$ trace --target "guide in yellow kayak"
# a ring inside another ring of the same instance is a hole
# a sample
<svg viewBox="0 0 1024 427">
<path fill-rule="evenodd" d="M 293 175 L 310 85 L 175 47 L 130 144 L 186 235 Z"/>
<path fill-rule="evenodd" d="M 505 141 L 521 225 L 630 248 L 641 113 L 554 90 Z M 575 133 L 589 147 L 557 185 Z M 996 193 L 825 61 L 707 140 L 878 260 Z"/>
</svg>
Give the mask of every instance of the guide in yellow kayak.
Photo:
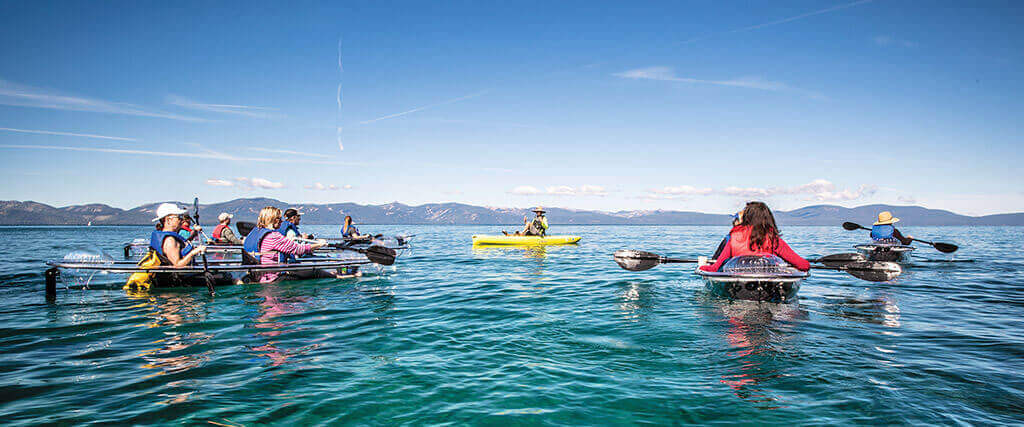
<svg viewBox="0 0 1024 427">
<path fill-rule="evenodd" d="M 581 240 L 581 236 L 559 235 L 541 236 L 489 235 L 472 235 L 473 245 L 553 245 L 576 244 Z"/>
<path fill-rule="evenodd" d="M 531 220 L 524 216 L 524 227 L 522 231 L 517 231 L 511 234 L 503 230 L 503 235 L 473 235 L 473 245 L 551 245 L 574 244 L 578 242 L 581 238 L 580 236 L 569 236 L 547 235 L 546 233 L 549 228 L 548 222 L 542 207 L 539 206 L 532 211 L 537 215 Z"/>
</svg>

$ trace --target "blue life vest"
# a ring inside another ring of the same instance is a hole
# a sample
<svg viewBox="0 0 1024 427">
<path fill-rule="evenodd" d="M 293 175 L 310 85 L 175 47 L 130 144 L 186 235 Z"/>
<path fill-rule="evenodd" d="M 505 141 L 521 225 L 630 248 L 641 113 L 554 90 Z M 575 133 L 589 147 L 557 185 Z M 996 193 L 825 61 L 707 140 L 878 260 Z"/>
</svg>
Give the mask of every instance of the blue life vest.
<svg viewBox="0 0 1024 427">
<path fill-rule="evenodd" d="M 290 229 L 295 233 L 296 237 L 301 237 L 298 227 L 294 224 L 288 221 L 282 221 L 282 223 L 277 230 L 279 232 L 283 235 L 287 237 L 287 233 Z M 293 263 L 297 262 L 297 258 L 293 255 L 289 254 L 281 254 L 281 261 L 289 263 Z"/>
<path fill-rule="evenodd" d="M 243 250 L 252 254 L 259 253 L 262 241 L 265 237 L 271 233 L 277 232 L 279 231 L 260 227 L 256 227 L 250 231 L 243 241 Z M 285 262 L 285 254 L 279 253 L 278 260 L 280 262 Z M 260 256 L 253 255 L 255 258 L 260 259 Z"/>
<path fill-rule="evenodd" d="M 346 228 L 343 224 L 341 231 L 342 238 L 343 237 L 352 237 L 353 235 L 357 235 L 359 234 L 357 228 L 354 226 L 350 226 Z"/>
<path fill-rule="evenodd" d="M 283 235 L 287 236 L 287 232 L 292 229 L 297 236 L 301 234 L 300 233 L 298 227 L 294 224 L 288 221 L 282 221 L 281 226 L 276 230 Z"/>
<path fill-rule="evenodd" d="M 182 248 L 180 254 L 183 257 L 192 251 L 193 247 L 183 238 L 178 233 L 172 232 L 168 232 L 159 230 L 155 230 L 151 235 L 150 248 L 155 251 L 161 256 L 166 258 L 162 247 L 164 240 L 168 237 L 172 237 L 178 241 Z"/>
<path fill-rule="evenodd" d="M 895 230 L 894 226 L 890 224 L 883 225 L 873 225 L 870 235 L 873 241 L 880 242 L 890 242 L 895 240 L 894 234 Z"/>
</svg>

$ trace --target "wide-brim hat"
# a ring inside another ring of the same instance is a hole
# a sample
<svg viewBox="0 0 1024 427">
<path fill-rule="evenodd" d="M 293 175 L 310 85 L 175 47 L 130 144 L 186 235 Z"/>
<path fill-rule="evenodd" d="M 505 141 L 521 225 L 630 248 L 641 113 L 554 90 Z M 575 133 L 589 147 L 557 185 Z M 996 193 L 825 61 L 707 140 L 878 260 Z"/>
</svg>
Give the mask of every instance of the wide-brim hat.
<svg viewBox="0 0 1024 427">
<path fill-rule="evenodd" d="M 544 211 L 542 207 L 538 206 L 538 207 L 532 210 L 532 212 L 541 213 L 546 213 L 546 211 Z"/>
<path fill-rule="evenodd" d="M 887 211 L 884 211 L 878 214 L 878 220 L 872 225 L 887 225 L 895 223 L 901 220 L 893 216 L 891 212 Z"/>
<path fill-rule="evenodd" d="M 186 213 L 187 209 L 179 206 L 173 203 L 162 203 L 156 210 L 156 217 L 151 221 L 155 222 L 159 221 L 165 217 L 169 215 L 180 215 Z"/>
</svg>

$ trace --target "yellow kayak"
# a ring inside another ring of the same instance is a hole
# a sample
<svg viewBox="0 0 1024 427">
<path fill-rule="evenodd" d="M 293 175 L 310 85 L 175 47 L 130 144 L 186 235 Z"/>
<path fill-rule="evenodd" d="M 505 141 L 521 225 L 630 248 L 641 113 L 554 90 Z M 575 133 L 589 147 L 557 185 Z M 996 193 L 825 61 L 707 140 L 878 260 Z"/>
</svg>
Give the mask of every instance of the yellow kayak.
<svg viewBox="0 0 1024 427">
<path fill-rule="evenodd" d="M 581 240 L 580 236 L 557 235 L 541 236 L 481 235 L 472 235 L 473 245 L 554 245 L 575 244 Z"/>
</svg>

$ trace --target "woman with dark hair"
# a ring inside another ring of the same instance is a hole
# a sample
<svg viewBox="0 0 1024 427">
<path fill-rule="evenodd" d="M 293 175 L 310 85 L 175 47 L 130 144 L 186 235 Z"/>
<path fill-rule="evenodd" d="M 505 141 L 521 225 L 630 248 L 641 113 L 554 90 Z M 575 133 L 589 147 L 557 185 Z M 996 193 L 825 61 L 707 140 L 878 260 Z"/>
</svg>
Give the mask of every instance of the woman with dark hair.
<svg viewBox="0 0 1024 427">
<path fill-rule="evenodd" d="M 810 268 L 809 262 L 795 253 L 781 238 L 772 213 L 766 204 L 757 201 L 747 203 L 740 217 L 740 223 L 732 228 L 729 235 L 729 240 L 713 265 L 706 265 L 698 268 L 705 271 L 718 271 L 724 262 L 733 257 L 748 255 L 761 256 L 776 255 L 799 270 L 805 271 Z"/>
<path fill-rule="evenodd" d="M 156 224 L 156 230 L 151 234 L 150 249 L 155 252 L 161 257 L 162 265 L 164 260 L 172 267 L 183 267 L 191 264 L 194 257 L 205 252 L 206 245 L 194 247 L 178 233 L 182 230 L 182 223 L 185 216 L 186 210 L 172 203 L 163 203 L 156 209 L 157 217 L 153 220 Z"/>
</svg>

